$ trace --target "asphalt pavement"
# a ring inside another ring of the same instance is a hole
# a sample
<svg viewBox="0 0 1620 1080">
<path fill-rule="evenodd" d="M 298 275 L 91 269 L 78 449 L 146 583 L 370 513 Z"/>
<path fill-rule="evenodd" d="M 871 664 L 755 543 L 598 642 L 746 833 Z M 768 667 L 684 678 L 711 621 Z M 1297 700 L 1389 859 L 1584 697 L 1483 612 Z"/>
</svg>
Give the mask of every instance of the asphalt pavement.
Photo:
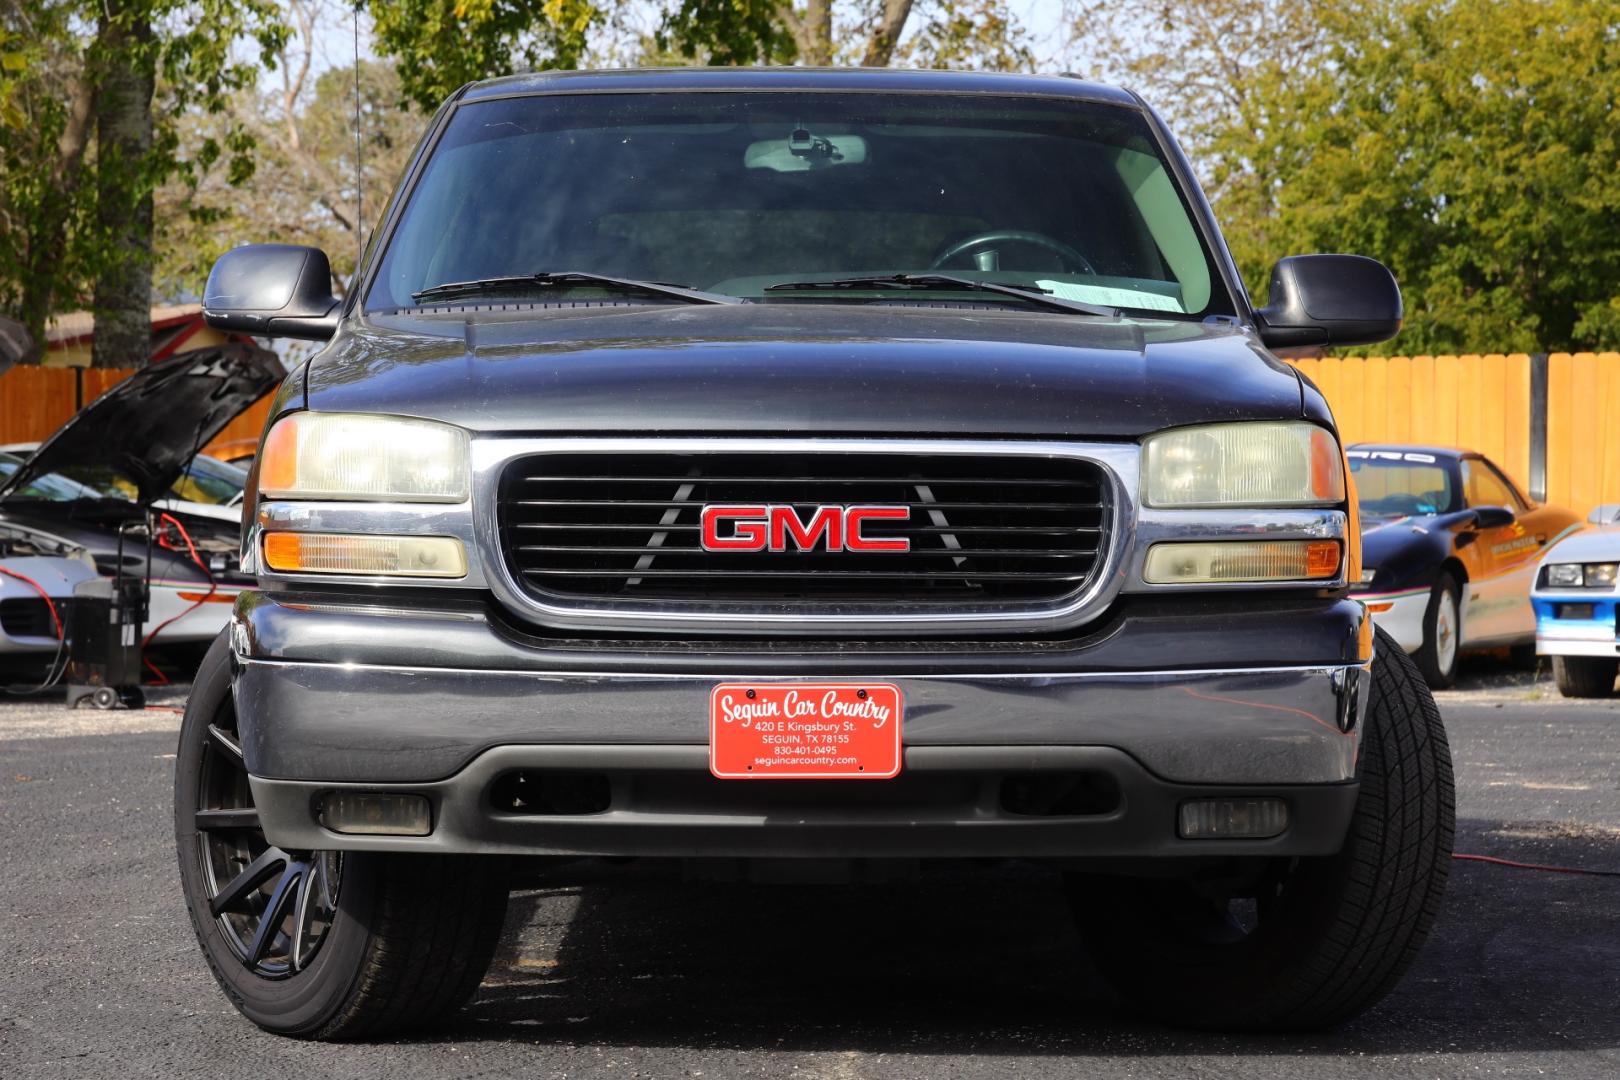
<svg viewBox="0 0 1620 1080">
<path fill-rule="evenodd" d="M 1034 868 L 938 871 L 917 880 L 865 885 L 762 885 L 691 882 L 648 865 L 588 863 L 531 875 L 513 898 L 500 954 L 475 1001 L 444 1029 L 409 1040 L 333 1047 L 266 1036 L 229 1008 L 203 965 L 181 904 L 171 836 L 170 791 L 181 688 L 158 693 L 144 713 L 65 712 L 59 702 L 0 704 L 0 1077 L 558 1077 L 1031 1078 L 1054 1077 L 1614 1077 L 1620 1074 L 1620 880 L 1456 862 L 1437 933 L 1399 988 L 1375 1011 L 1337 1031 L 1301 1037 L 1223 1037 L 1155 1027 L 1131 1017 L 1089 969 L 1052 877 Z M 1494 676 L 1476 667 L 1464 689 L 1441 695 L 1459 776 L 1459 851 L 1537 863 L 1620 870 L 1620 701 L 1569 702 L 1533 675 Z"/>
</svg>

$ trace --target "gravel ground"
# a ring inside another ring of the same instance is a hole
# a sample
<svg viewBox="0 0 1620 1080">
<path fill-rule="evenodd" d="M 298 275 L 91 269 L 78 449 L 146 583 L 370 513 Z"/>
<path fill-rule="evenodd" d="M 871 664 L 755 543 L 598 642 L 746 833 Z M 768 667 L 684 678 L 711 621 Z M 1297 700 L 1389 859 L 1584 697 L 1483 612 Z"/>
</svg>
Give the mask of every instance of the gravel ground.
<svg viewBox="0 0 1620 1080">
<path fill-rule="evenodd" d="M 1620 880 L 1455 863 L 1443 919 L 1416 967 L 1381 1008 L 1339 1031 L 1305 1037 L 1225 1037 L 1148 1026 L 1127 1015 L 1088 968 L 1051 877 L 1033 869 L 932 873 L 921 881 L 875 886 L 757 886 L 690 882 L 642 865 L 580 864 L 549 877 L 534 873 L 514 895 L 501 952 L 476 1001 L 446 1030 L 412 1041 L 325 1047 L 269 1037 L 236 1016 L 207 975 L 181 908 L 169 826 L 174 740 L 183 689 L 155 692 L 145 713 L 65 712 L 59 703 L 0 702 L 0 861 L 7 871 L 0 912 L 9 961 L 0 966 L 0 1077 L 241 1075 L 315 1077 L 1008 1077 L 1613 1077 L 1620 1073 Z M 1459 851 L 1568 866 L 1620 869 L 1620 701 L 1566 702 L 1543 677 L 1474 668 L 1464 689 L 1441 695 L 1459 778 Z M 830 946 L 806 951 L 780 937 L 779 926 L 822 926 Z"/>
</svg>

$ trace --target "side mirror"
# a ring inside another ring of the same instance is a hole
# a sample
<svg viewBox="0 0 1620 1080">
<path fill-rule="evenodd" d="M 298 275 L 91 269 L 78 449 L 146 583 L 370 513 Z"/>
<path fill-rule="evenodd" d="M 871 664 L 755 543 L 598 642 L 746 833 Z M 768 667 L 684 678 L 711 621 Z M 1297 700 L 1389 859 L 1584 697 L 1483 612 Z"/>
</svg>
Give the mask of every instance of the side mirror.
<svg viewBox="0 0 1620 1080">
<path fill-rule="evenodd" d="M 1500 506 L 1486 506 L 1474 508 L 1476 528 L 1485 529 L 1497 528 L 1512 525 L 1516 520 L 1516 515 L 1512 509 Z"/>
<path fill-rule="evenodd" d="M 312 247 L 276 244 L 259 244 L 240 247 L 224 253 L 215 263 L 205 288 L 203 304 L 206 324 L 217 329 L 269 336 L 325 340 L 333 336 L 338 325 L 340 301 L 332 295 L 330 264 L 324 252 Z"/>
<path fill-rule="evenodd" d="M 1354 255 L 1322 254 L 1284 257 L 1272 269 L 1268 306 L 1256 312 L 1261 339 L 1269 348 L 1369 344 L 1393 338 L 1403 323 L 1403 305 L 1398 285 L 1389 270 L 1376 260 Z"/>
</svg>

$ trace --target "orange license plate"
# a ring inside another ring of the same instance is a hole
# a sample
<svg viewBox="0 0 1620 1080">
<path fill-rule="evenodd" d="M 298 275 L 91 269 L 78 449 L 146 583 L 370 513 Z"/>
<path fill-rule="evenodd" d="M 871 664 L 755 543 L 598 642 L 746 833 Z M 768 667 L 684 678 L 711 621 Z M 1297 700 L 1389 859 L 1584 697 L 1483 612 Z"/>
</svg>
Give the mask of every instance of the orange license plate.
<svg viewBox="0 0 1620 1080">
<path fill-rule="evenodd" d="M 722 779 L 887 779 L 898 775 L 901 765 L 902 696 L 897 685 L 878 682 L 775 682 L 767 683 L 724 683 L 713 687 L 710 700 L 710 771 Z"/>
</svg>

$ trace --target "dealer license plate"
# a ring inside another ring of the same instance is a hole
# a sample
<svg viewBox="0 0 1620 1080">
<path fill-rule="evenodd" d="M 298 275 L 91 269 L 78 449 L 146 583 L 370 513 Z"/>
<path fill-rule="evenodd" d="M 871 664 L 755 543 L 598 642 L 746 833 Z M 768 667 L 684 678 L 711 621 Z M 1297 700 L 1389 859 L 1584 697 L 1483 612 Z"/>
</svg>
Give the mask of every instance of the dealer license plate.
<svg viewBox="0 0 1620 1080">
<path fill-rule="evenodd" d="M 765 683 L 724 683 L 713 687 L 710 700 L 710 771 L 722 779 L 886 779 L 898 775 L 901 765 L 902 696 L 897 685 L 878 682 L 773 682 Z"/>
</svg>

